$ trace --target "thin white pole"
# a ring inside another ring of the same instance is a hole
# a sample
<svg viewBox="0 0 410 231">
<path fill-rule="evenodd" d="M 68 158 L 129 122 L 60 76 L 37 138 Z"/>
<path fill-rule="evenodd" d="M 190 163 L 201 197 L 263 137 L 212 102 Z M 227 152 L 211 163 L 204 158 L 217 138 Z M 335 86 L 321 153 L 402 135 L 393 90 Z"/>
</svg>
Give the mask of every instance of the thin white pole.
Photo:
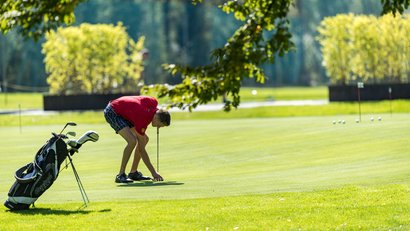
<svg viewBox="0 0 410 231">
<path fill-rule="evenodd" d="M 157 127 L 157 172 L 159 172 L 159 127 Z"/>
</svg>

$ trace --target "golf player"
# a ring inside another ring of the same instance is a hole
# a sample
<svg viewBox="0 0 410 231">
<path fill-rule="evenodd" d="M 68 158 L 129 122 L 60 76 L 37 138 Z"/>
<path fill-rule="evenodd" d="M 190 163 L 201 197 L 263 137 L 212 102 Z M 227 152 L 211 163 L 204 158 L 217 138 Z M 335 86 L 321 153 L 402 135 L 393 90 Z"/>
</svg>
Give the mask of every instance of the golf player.
<svg viewBox="0 0 410 231">
<path fill-rule="evenodd" d="M 159 128 L 170 125 L 170 116 L 169 112 L 163 109 L 157 109 L 158 102 L 155 98 L 147 96 L 124 96 L 117 99 L 110 101 L 104 110 L 104 115 L 106 120 L 111 126 L 127 143 L 124 149 L 119 173 L 115 179 L 115 183 L 130 183 L 134 181 L 145 180 L 150 179 L 137 170 L 140 160 L 142 159 L 155 181 L 163 181 L 162 177 L 154 168 L 147 153 L 146 148 L 149 138 L 146 133 L 147 127 L 151 123 L 153 127 Z M 132 164 L 130 173 L 126 176 L 125 172 L 127 164 L 134 149 L 134 158 Z"/>
</svg>

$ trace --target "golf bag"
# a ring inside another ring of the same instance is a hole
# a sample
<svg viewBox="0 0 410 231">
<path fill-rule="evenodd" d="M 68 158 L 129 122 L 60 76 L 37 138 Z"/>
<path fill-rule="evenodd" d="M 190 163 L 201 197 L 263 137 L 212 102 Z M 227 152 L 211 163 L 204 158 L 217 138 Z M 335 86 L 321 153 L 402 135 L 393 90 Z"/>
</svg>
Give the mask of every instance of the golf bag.
<svg viewBox="0 0 410 231">
<path fill-rule="evenodd" d="M 52 137 L 40 148 L 35 156 L 34 161 L 16 170 L 15 175 L 14 174 L 16 180 L 8 192 L 8 198 L 5 202 L 4 205 L 11 210 L 22 210 L 29 209 L 30 205 L 34 203 L 54 182 L 57 178 L 60 172 L 61 165 L 67 157 L 70 162 L 77 180 L 84 201 L 86 206 L 86 201 L 84 198 L 85 192 L 77 173 L 71 159 L 71 155 L 73 155 L 84 142 L 91 140 L 95 142 L 98 140 L 98 134 L 92 131 L 88 131 L 78 140 L 69 140 L 70 149 L 67 149 L 67 145 L 65 141 L 68 137 L 60 132 L 60 134 L 52 133 Z"/>
</svg>

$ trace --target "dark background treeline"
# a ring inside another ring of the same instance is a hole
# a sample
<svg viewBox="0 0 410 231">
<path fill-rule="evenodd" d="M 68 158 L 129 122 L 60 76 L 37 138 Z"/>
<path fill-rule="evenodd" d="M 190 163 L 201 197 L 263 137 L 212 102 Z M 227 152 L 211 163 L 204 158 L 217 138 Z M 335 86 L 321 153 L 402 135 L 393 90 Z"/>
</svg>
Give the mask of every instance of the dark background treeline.
<svg viewBox="0 0 410 231">
<path fill-rule="evenodd" d="M 222 46 L 242 22 L 234 20 L 233 15 L 228 15 L 221 11 L 216 5 L 223 1 L 206 1 L 196 6 L 192 5 L 190 0 L 90 0 L 80 6 L 75 10 L 76 20 L 75 26 L 82 23 L 97 23 L 116 24 L 121 21 L 127 28 L 128 33 L 135 41 L 140 36 L 146 36 L 145 46 L 150 53 L 146 62 L 145 83 L 165 83 L 174 84 L 179 82 L 180 78 L 171 76 L 160 66 L 165 63 L 176 63 L 194 66 L 208 64 L 210 51 L 215 48 Z M 320 49 L 319 45 L 315 38 L 317 34 L 316 29 L 322 19 L 327 16 L 333 16 L 339 13 L 373 14 L 379 15 L 381 11 L 381 1 L 367 0 L 347 0 L 339 1 L 317 0 L 297 0 L 289 15 L 293 39 L 297 50 L 277 59 L 275 64 L 265 64 L 264 69 L 269 78 L 266 82 L 265 86 L 302 85 L 312 85 L 327 84 L 328 79 L 322 65 Z M 14 31 L 5 36 L 0 34 L 0 80 L 3 86 L 6 81 L 10 90 L 33 90 L 42 91 L 46 90 L 46 75 L 41 50 L 42 38 L 37 42 L 25 39 Z M 246 80 L 245 85 L 250 86 L 256 84 L 251 80 Z"/>
</svg>

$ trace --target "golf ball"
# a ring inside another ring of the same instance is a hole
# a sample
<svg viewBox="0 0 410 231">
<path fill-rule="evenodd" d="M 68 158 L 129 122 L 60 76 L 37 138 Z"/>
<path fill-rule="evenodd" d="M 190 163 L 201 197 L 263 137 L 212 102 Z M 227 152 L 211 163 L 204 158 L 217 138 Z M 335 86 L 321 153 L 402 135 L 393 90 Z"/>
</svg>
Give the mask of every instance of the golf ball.
<svg viewBox="0 0 410 231">
<path fill-rule="evenodd" d="M 336 121 L 333 121 L 333 124 L 336 124 Z"/>
<path fill-rule="evenodd" d="M 345 124 L 346 123 L 345 120 L 342 120 L 342 124 Z"/>
<path fill-rule="evenodd" d="M 251 92 L 252 95 L 257 95 L 257 90 L 255 89 L 254 88 Z"/>
<path fill-rule="evenodd" d="M 373 123 L 374 119 L 372 116 L 370 119 Z"/>
<path fill-rule="evenodd" d="M 358 123 L 359 123 L 359 119 L 356 119 L 355 122 Z"/>
<path fill-rule="evenodd" d="M 378 117 L 378 120 L 381 121 L 382 119 L 382 117 Z"/>
</svg>

